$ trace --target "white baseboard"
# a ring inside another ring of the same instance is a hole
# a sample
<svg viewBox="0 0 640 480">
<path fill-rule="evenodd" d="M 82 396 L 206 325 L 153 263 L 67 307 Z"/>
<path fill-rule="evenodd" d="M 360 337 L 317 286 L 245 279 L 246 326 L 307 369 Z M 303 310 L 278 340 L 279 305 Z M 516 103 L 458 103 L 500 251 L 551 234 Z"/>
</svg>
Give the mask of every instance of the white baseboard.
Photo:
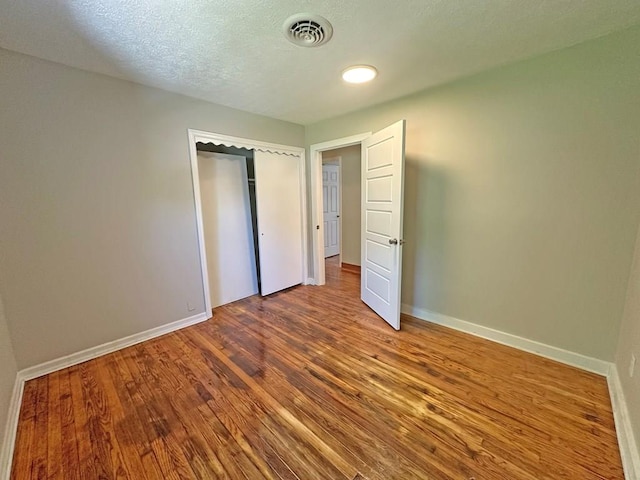
<svg viewBox="0 0 640 480">
<path fill-rule="evenodd" d="M 409 305 L 403 304 L 401 308 L 402 313 L 421 319 L 480 337 L 505 345 L 509 346 L 585 370 L 605 376 L 608 375 L 611 363 L 538 342 L 459 319 Z"/>
<path fill-rule="evenodd" d="M 21 370 L 18 374 L 26 381 L 84 362 L 98 357 L 142 342 L 189 326 L 206 320 L 211 317 L 205 312 L 193 316 L 164 325 L 97 346 L 31 367 Z"/>
<path fill-rule="evenodd" d="M 306 279 L 306 281 L 305 285 L 315 285 L 315 279 L 311 277 L 310 277 Z"/>
<path fill-rule="evenodd" d="M 24 380 L 18 372 L 15 380 L 12 395 L 10 400 L 6 424 L 2 443 L 0 446 L 0 480 L 10 480 L 12 462 L 16 439 L 19 416 L 23 396 L 24 386 Z"/>
<path fill-rule="evenodd" d="M 613 364 L 607 377 L 616 428 L 617 437 L 626 480 L 640 480 L 640 455 L 639 446 L 634 437 L 628 408 L 622 388 L 617 367 Z"/>
</svg>

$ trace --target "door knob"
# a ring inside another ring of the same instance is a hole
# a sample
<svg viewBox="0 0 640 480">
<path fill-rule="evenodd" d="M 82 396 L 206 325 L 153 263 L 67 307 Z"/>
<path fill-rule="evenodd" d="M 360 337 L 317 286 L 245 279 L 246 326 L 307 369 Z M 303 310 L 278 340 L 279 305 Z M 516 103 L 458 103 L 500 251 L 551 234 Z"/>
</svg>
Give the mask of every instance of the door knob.
<svg viewBox="0 0 640 480">
<path fill-rule="evenodd" d="M 389 244 L 392 245 L 396 245 L 398 244 L 398 240 L 394 238 L 393 239 L 389 239 Z"/>
</svg>

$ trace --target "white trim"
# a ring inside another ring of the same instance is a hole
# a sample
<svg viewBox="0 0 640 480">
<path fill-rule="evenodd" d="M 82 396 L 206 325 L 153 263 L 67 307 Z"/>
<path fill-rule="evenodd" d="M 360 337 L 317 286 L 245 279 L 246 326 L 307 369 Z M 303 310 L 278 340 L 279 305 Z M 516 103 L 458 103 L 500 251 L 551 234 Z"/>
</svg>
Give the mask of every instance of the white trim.
<svg viewBox="0 0 640 480">
<path fill-rule="evenodd" d="M 633 433 L 629 411 L 624 395 L 617 368 L 615 364 L 611 364 L 609 373 L 607 377 L 618 441 L 619 448 L 626 480 L 640 480 L 640 456 L 639 447 Z"/>
<path fill-rule="evenodd" d="M 306 281 L 305 285 L 315 285 L 315 281 L 313 277 L 308 277 Z"/>
<path fill-rule="evenodd" d="M 310 146 L 310 178 L 311 200 L 311 221 L 314 234 L 312 236 L 312 252 L 313 276 L 315 285 L 325 285 L 324 249 L 324 232 L 323 223 L 320 219 L 322 210 L 322 152 L 335 149 L 360 144 L 365 139 L 371 135 L 371 131 L 325 142 L 314 144 Z"/>
<path fill-rule="evenodd" d="M 248 150 L 255 150 L 297 156 L 304 150 L 303 148 L 266 142 L 209 132 L 192 129 L 188 129 L 190 136 L 195 142 L 208 143 L 230 147 L 244 148 Z"/>
<path fill-rule="evenodd" d="M 12 395 L 10 400 L 3 440 L 0 452 L 0 480 L 10 480 L 13 456 L 16 440 L 19 416 L 23 395 L 25 381 L 19 372 L 15 380 Z"/>
<path fill-rule="evenodd" d="M 605 376 L 609 373 L 611 363 L 535 341 L 452 317 L 402 303 L 401 312 L 419 319 L 424 320 L 483 338 L 505 345 L 509 346 L 585 370 Z"/>
<path fill-rule="evenodd" d="M 196 216 L 196 222 L 200 260 L 201 278 L 203 285 L 203 294 L 205 302 L 205 312 L 212 312 L 212 303 L 210 291 L 204 232 L 201 195 L 200 188 L 196 141 L 196 131 L 188 130 L 189 142 L 189 147 L 193 190 L 194 194 L 194 201 Z"/>
<path fill-rule="evenodd" d="M 302 237 L 302 262 L 301 283 L 304 283 L 308 276 L 308 240 L 307 195 L 305 148 L 275 144 L 192 129 L 188 129 L 189 150 L 196 217 L 196 222 L 201 274 L 205 304 L 205 312 L 212 311 L 204 233 L 196 143 L 198 142 L 229 146 L 295 156 L 299 157 L 300 169 Z"/>
<path fill-rule="evenodd" d="M 301 214 L 302 236 L 303 243 L 302 254 L 302 265 L 303 267 L 302 278 L 305 282 L 309 275 L 308 248 L 308 235 L 309 227 L 308 223 L 307 200 L 307 188 L 306 165 L 306 153 L 303 148 L 299 153 L 300 163 L 301 206 Z"/>
<path fill-rule="evenodd" d="M 26 381 L 99 357 L 145 341 L 205 321 L 212 316 L 206 312 L 202 312 L 193 316 L 154 328 L 97 346 L 93 347 L 56 359 L 22 370 L 18 374 Z"/>
</svg>

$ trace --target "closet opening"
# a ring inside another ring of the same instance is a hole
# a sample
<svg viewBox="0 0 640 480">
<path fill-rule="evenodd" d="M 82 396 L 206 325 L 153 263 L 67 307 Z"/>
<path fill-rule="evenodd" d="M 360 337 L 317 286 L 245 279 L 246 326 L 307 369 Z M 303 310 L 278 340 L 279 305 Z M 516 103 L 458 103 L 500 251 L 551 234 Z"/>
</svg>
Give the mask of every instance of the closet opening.
<svg viewBox="0 0 640 480">
<path fill-rule="evenodd" d="M 215 307 L 257 294 L 264 296 L 301 284 L 308 284 L 307 239 L 306 179 L 303 148 L 269 143 L 189 129 L 188 133 L 197 230 L 205 309 L 209 315 Z"/>
</svg>

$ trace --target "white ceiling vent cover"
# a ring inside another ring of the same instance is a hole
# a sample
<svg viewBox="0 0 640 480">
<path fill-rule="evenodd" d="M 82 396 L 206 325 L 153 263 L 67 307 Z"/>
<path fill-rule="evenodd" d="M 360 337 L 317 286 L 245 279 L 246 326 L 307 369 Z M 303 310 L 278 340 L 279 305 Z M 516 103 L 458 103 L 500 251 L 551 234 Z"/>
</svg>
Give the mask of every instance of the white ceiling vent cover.
<svg viewBox="0 0 640 480">
<path fill-rule="evenodd" d="M 322 45 L 331 39 L 333 32 L 332 25 L 324 18 L 318 15 L 308 14 L 304 13 L 294 15 L 288 18 L 283 25 L 283 31 L 288 40 L 296 45 L 304 47 L 316 47 Z"/>
</svg>

